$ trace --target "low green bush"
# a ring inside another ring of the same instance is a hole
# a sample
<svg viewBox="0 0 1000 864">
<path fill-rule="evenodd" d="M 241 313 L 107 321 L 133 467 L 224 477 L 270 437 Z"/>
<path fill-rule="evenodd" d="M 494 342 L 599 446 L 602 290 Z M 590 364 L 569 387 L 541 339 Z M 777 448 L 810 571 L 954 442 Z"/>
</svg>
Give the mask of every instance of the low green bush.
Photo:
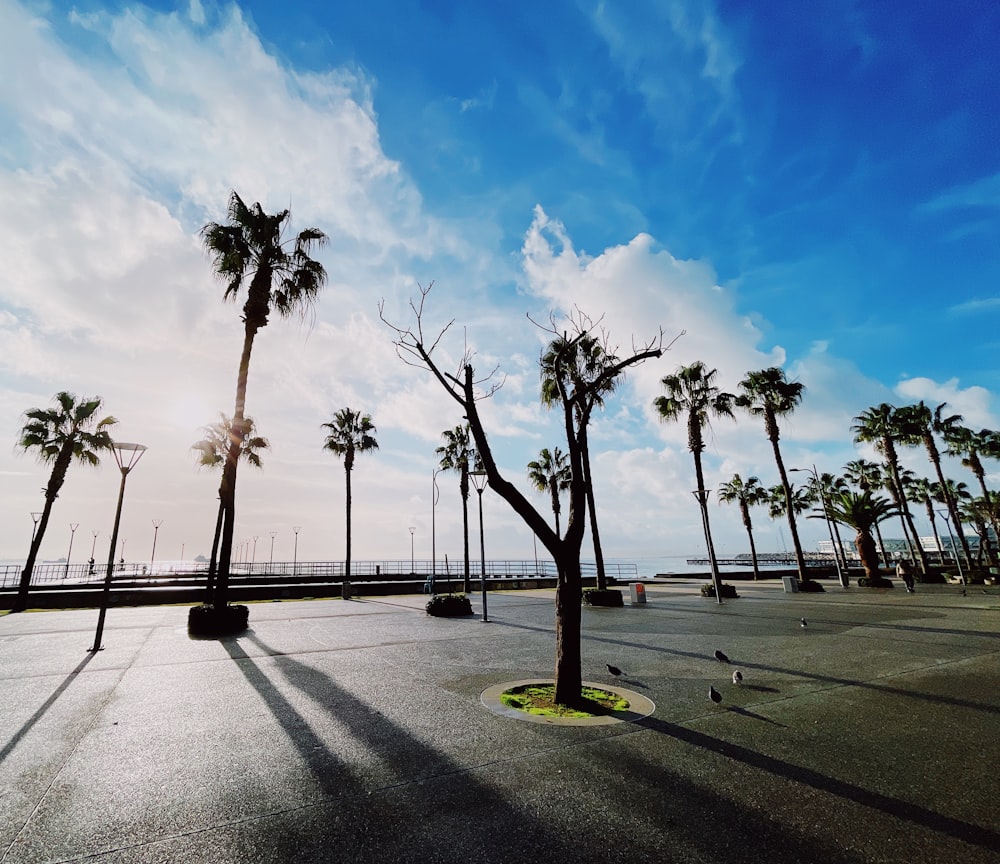
<svg viewBox="0 0 1000 864">
<path fill-rule="evenodd" d="M 807 593 L 825 593 L 825 589 L 821 583 L 813 578 L 806 581 L 799 580 L 799 591 Z"/>
<path fill-rule="evenodd" d="M 722 598 L 727 599 L 734 599 L 739 597 L 734 585 L 721 583 L 720 588 Z M 702 585 L 700 589 L 701 596 L 706 597 L 716 597 L 715 587 L 711 581 Z"/>
<path fill-rule="evenodd" d="M 438 617 L 459 617 L 473 614 L 470 598 L 464 594 L 442 594 L 433 596 L 427 603 L 425 607 L 427 614 Z"/>
<path fill-rule="evenodd" d="M 859 587 L 884 588 L 893 588 L 894 586 L 891 580 L 883 577 L 868 578 L 864 577 L 860 577 L 857 581 Z"/>
<path fill-rule="evenodd" d="M 614 589 L 604 589 L 590 588 L 583 591 L 583 600 L 586 604 L 591 606 L 612 607 L 624 607 L 622 591 Z"/>
<path fill-rule="evenodd" d="M 217 609 L 211 605 L 202 604 L 189 609 L 188 628 L 190 635 L 212 637 L 234 635 L 244 631 L 248 628 L 249 608 L 244 605 L 230 605 Z"/>
</svg>

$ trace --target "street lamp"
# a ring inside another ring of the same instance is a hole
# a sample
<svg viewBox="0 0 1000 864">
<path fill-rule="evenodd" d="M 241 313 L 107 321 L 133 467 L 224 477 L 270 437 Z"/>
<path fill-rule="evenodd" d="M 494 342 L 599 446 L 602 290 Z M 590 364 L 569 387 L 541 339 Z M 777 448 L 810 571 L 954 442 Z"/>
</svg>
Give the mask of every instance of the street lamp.
<svg viewBox="0 0 1000 864">
<path fill-rule="evenodd" d="M 88 575 L 94 575 L 96 540 L 99 534 L 99 530 L 92 530 L 92 538 L 93 536 L 91 555 L 88 564 Z"/>
<path fill-rule="evenodd" d="M 414 526 L 410 526 L 408 529 L 411 535 L 411 575 L 415 574 L 414 542 L 414 536 L 416 528 Z"/>
<path fill-rule="evenodd" d="M 948 529 L 949 538 L 953 556 L 954 556 L 959 572 L 960 578 L 962 579 L 963 585 L 967 584 L 955 543 L 954 534 L 953 536 L 948 510 L 937 510 L 944 520 Z"/>
<path fill-rule="evenodd" d="M 271 544 L 270 547 L 270 552 L 269 569 L 273 569 L 273 558 L 274 542 L 277 532 L 275 531 L 270 531 Z"/>
<path fill-rule="evenodd" d="M 842 587 L 849 588 L 849 580 L 842 568 L 837 544 L 834 538 L 833 526 L 830 519 L 823 487 L 814 463 L 811 469 L 805 468 L 790 468 L 791 472 L 803 472 L 812 474 L 819 496 L 833 551 L 838 579 Z"/>
<path fill-rule="evenodd" d="M 433 593 L 436 574 L 436 505 L 438 502 L 440 493 L 436 479 L 439 469 L 432 469 L 432 562 L 431 585 L 431 593 Z"/>
<path fill-rule="evenodd" d="M 259 535 L 255 535 L 253 538 L 253 551 L 251 561 L 251 573 L 255 564 L 256 547 Z"/>
<path fill-rule="evenodd" d="M 101 642 L 110 590 L 114 561 L 114 554 L 120 522 L 126 479 L 128 474 L 136 465 L 147 448 L 145 445 L 132 443 L 112 442 L 112 451 L 121 473 L 121 481 L 113 530 L 109 549 L 110 549 L 104 587 L 102 592 L 100 610 L 94 644 L 90 650 L 92 653 L 102 650 Z"/>
<path fill-rule="evenodd" d="M 472 471 L 468 473 L 478 494 L 479 510 L 480 536 L 481 578 L 482 610 L 482 622 L 488 622 L 487 591 L 485 558 L 483 518 L 482 494 L 488 483 L 488 477 L 486 471 Z"/>
<path fill-rule="evenodd" d="M 79 524 L 80 523 L 70 523 L 71 533 L 71 537 L 70 539 L 66 562 L 65 572 L 64 576 L 68 577 L 69 568 L 74 536 Z"/>
<path fill-rule="evenodd" d="M 297 548 L 298 536 L 301 526 L 293 526 L 293 530 L 295 535 L 295 539 L 293 557 L 293 576 L 297 575 Z"/>
<path fill-rule="evenodd" d="M 711 490 L 693 490 L 692 493 L 698 500 L 701 512 L 706 545 L 710 563 L 713 585 L 716 594 L 717 604 L 721 605 L 723 602 L 721 594 L 721 579 L 719 575 L 718 565 L 710 532 L 707 505 L 707 501 Z"/>
<path fill-rule="evenodd" d="M 152 547 L 149 571 L 151 576 L 153 572 L 153 566 L 155 558 L 155 552 L 158 530 L 163 520 L 152 520 L 152 524 L 154 525 L 154 537 Z"/>
</svg>

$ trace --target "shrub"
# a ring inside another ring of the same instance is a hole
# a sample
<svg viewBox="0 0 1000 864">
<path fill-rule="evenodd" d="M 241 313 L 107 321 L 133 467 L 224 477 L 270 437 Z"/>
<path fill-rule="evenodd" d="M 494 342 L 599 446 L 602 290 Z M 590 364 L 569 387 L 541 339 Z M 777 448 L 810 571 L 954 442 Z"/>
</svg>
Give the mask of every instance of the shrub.
<svg viewBox="0 0 1000 864">
<path fill-rule="evenodd" d="M 433 596 L 427 603 L 425 607 L 427 614 L 438 617 L 459 617 L 473 614 L 471 603 L 470 599 L 464 594 L 444 594 Z"/>
<path fill-rule="evenodd" d="M 249 610 L 246 605 L 228 605 L 220 609 L 210 605 L 203 604 L 189 609 L 188 628 L 190 635 L 212 637 L 234 635 L 244 631 L 248 628 Z"/>
<path fill-rule="evenodd" d="M 814 579 L 810 579 L 806 581 L 799 580 L 799 591 L 809 593 L 825 593 L 825 589 L 821 583 Z"/>
<path fill-rule="evenodd" d="M 583 591 L 583 599 L 586 604 L 591 606 L 614 607 L 623 607 L 624 605 L 622 592 L 614 589 L 604 589 L 590 588 Z"/>
<path fill-rule="evenodd" d="M 720 589 L 722 598 L 733 599 L 738 598 L 739 596 L 734 586 L 726 583 L 720 583 Z M 700 590 L 702 597 L 715 597 L 716 595 L 714 584 L 709 582 L 701 586 Z"/>
<path fill-rule="evenodd" d="M 884 588 L 893 588 L 894 586 L 891 580 L 883 577 L 876 577 L 872 578 L 860 577 L 857 581 L 859 587 Z"/>
</svg>

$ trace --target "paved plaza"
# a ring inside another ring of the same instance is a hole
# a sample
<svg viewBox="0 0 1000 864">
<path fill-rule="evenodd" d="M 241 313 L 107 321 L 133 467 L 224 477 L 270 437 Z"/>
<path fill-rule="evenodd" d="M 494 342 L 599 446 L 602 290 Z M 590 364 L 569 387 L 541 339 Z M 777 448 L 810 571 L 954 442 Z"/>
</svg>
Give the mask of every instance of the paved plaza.
<svg viewBox="0 0 1000 864">
<path fill-rule="evenodd" d="M 826 594 L 784 594 L 779 584 L 739 584 L 740 598 L 722 604 L 698 596 L 696 583 L 648 584 L 646 606 L 583 610 L 584 678 L 638 692 L 656 706 L 643 720 L 592 726 L 529 723 L 490 712 L 480 695 L 500 682 L 552 676 L 554 654 L 553 591 L 491 592 L 490 620 L 429 618 L 419 595 L 251 604 L 250 631 L 230 640 L 194 640 L 186 632 L 186 606 L 111 609 L 101 651 L 91 655 L 97 610 L 29 612 L 0 618 L 0 863 L 38 862 L 521 862 L 962 862 L 1000 862 L 1000 638 L 998 589 L 919 586 L 916 594 L 829 586 Z M 607 662 L 626 671 L 620 680 L 609 677 Z M 710 685 L 724 696 L 719 706 L 707 699 Z M 730 656 L 732 667 L 712 658 L 717 648 Z M 734 667 L 745 675 L 742 687 L 730 681 Z"/>
</svg>

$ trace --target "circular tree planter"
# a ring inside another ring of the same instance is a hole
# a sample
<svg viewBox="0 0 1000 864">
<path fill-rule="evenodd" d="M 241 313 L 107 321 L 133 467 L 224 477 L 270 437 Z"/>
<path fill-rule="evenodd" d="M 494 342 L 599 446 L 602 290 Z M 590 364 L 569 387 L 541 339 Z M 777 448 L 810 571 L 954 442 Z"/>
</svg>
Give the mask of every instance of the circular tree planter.
<svg viewBox="0 0 1000 864">
<path fill-rule="evenodd" d="M 590 606 L 613 607 L 624 607 L 623 595 L 621 591 L 614 589 L 595 589 L 586 589 L 583 593 L 583 599 L 586 604 Z"/>
<path fill-rule="evenodd" d="M 427 614 L 437 617 L 454 617 L 471 616 L 473 612 L 470 599 L 465 594 L 445 594 L 443 595 L 436 595 L 429 600 L 425 607 Z"/>
<path fill-rule="evenodd" d="M 736 590 L 735 586 L 721 582 L 720 589 L 721 595 L 723 599 L 737 599 L 739 596 Z M 701 596 L 709 598 L 716 598 L 715 586 L 711 583 L 705 583 L 700 589 Z"/>
<path fill-rule="evenodd" d="M 216 637 L 233 635 L 244 632 L 248 628 L 249 610 L 246 605 L 228 605 L 219 609 L 213 606 L 203 604 L 189 609 L 188 626 L 189 634 L 196 636 Z"/>
</svg>

